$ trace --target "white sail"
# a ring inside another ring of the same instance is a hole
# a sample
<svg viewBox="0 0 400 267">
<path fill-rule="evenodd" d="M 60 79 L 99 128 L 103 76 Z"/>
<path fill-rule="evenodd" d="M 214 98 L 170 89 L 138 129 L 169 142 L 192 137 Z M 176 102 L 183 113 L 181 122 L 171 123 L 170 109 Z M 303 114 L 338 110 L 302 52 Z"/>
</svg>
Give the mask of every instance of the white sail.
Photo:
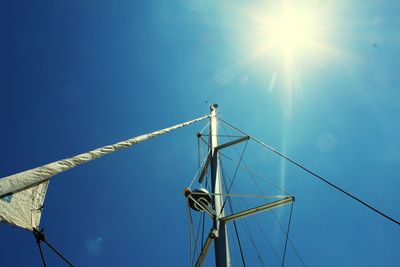
<svg viewBox="0 0 400 267">
<path fill-rule="evenodd" d="M 209 114 L 200 118 L 183 123 L 147 134 L 141 135 L 127 140 L 103 147 L 69 158 L 61 160 L 19 173 L 5 177 L 0 180 L 0 221 L 6 222 L 30 230 L 39 226 L 41 213 L 41 209 L 43 205 L 45 195 L 48 184 L 50 178 L 60 173 L 103 156 L 134 145 L 154 137 L 158 136 L 199 121 L 209 117 Z"/>
<path fill-rule="evenodd" d="M 48 180 L 38 185 L 29 188 L 18 192 L 8 194 L 0 199 L 0 221 L 6 222 L 29 230 L 33 230 L 33 228 L 38 228 L 40 221 L 43 204 L 47 188 L 49 182 Z"/>
</svg>

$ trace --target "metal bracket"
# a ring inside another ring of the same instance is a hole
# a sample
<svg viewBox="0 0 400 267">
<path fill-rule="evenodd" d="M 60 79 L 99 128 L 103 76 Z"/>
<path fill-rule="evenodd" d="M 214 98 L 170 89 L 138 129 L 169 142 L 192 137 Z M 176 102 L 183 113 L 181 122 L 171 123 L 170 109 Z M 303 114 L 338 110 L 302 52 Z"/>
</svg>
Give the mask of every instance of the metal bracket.
<svg viewBox="0 0 400 267">
<path fill-rule="evenodd" d="M 217 151 L 224 148 L 237 144 L 241 142 L 249 140 L 250 137 L 248 136 L 244 136 L 240 138 L 229 142 L 224 144 L 219 145 L 216 147 L 215 148 Z"/>
<path fill-rule="evenodd" d="M 216 229 L 212 229 L 209 234 L 207 239 L 202 248 L 199 256 L 197 261 L 195 265 L 195 267 L 201 267 L 206 256 L 209 248 L 211 244 L 213 239 L 217 238 L 218 231 Z"/>
<path fill-rule="evenodd" d="M 220 220 L 226 222 L 242 218 L 261 212 L 268 210 L 287 204 L 294 202 L 294 196 L 290 196 L 283 199 L 259 206 L 243 211 L 230 215 L 220 218 Z"/>
<path fill-rule="evenodd" d="M 187 197 L 191 199 L 193 201 L 199 206 L 203 208 L 203 210 L 207 213 L 212 217 L 215 217 L 216 216 L 215 211 L 208 206 L 207 206 L 202 203 L 198 201 L 189 194 Z"/>
</svg>

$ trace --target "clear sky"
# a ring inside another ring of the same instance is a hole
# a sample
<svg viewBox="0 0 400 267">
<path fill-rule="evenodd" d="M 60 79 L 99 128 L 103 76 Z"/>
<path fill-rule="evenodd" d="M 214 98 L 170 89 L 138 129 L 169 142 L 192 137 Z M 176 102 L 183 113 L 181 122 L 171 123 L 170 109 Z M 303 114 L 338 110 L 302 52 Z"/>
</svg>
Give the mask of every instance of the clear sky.
<svg viewBox="0 0 400 267">
<path fill-rule="evenodd" d="M 108 1 L 92 0 L 49 1 L 15 0 L 0 3 L 0 112 L 1 130 L 0 177 L 6 176 L 138 135 L 199 117 L 209 112 L 209 104 L 219 103 L 221 117 L 278 149 L 395 218 L 400 219 L 399 169 L 400 163 L 400 96 L 398 71 L 400 67 L 400 2 L 387 0 L 375 1 L 199 1 Z M 185 201 L 182 192 L 197 171 L 197 140 L 195 135 L 205 124 L 199 123 L 76 168 L 53 178 L 48 189 L 41 223 L 49 241 L 77 266 L 189 266 L 189 239 Z M 290 233 L 291 240 L 307 266 L 399 266 L 398 244 L 400 228 L 297 169 L 269 154 L 263 155 L 246 151 L 246 163 L 257 162 L 253 165 L 296 197 Z M 31 232 L 0 224 L 1 266 L 41 266 L 40 256 Z M 48 266 L 62 266 L 61 260 L 45 247 Z M 288 247 L 287 266 L 301 266 L 292 249 Z M 266 245 L 262 252 L 266 254 L 265 265 L 279 266 Z M 244 253 L 254 260 L 250 246 Z M 287 221 L 287 209 L 278 216 Z M 267 230 L 276 227 L 262 224 Z"/>
</svg>

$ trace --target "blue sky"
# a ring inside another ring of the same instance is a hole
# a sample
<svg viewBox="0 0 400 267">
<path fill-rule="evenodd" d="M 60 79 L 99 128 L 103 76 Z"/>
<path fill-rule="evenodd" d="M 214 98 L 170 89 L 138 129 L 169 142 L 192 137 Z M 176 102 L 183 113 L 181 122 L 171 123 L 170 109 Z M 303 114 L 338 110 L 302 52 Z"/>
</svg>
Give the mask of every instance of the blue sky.
<svg viewBox="0 0 400 267">
<path fill-rule="evenodd" d="M 223 118 L 278 149 L 395 218 L 400 219 L 398 168 L 400 161 L 400 135 L 399 49 L 400 41 L 398 34 L 400 4 L 394 1 L 286 1 L 292 9 L 306 11 L 313 19 L 312 41 L 318 45 L 304 47 L 287 56 L 280 44 L 273 46 L 274 40 L 263 20 L 281 14 L 283 1 L 178 1 L 14 1 L 0 4 L 1 35 L 0 118 L 2 125 L 0 173 L 2 177 L 204 115 L 208 112 L 210 103 L 218 103 Z M 79 167 L 55 177 L 50 182 L 41 223 L 49 240 L 77 266 L 187 266 L 189 261 L 189 239 L 185 203 L 182 191 L 197 171 L 197 142 L 195 134 L 205 125 L 200 123 Z M 400 235 L 399 228 L 299 170 L 265 152 L 246 153 L 246 162 L 255 162 L 253 166 L 274 179 L 296 198 L 292 221 L 291 238 L 307 266 L 396 266 L 400 259 L 397 246 Z M 39 266 L 40 259 L 34 239 L 29 232 L 0 224 L 2 260 L 3 266 Z M 61 261 L 46 248 L 45 253 L 49 266 L 61 266 Z M 293 252 L 288 250 L 287 266 L 300 266 Z M 287 209 L 279 215 L 287 219 Z"/>
</svg>

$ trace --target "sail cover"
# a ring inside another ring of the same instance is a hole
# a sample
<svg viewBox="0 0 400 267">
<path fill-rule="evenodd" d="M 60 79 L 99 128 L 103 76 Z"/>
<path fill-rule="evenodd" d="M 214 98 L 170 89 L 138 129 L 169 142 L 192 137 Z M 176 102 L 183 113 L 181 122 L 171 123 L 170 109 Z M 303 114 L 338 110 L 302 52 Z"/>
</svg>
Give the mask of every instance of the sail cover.
<svg viewBox="0 0 400 267">
<path fill-rule="evenodd" d="M 60 173 L 80 165 L 99 158 L 103 156 L 134 145 L 154 137 L 158 136 L 199 121 L 209 117 L 207 114 L 206 116 L 147 134 L 141 135 L 130 139 L 106 146 L 69 158 L 61 160 L 19 173 L 5 177 L 0 180 L 0 222 L 6 222 L 30 230 L 38 228 L 45 195 L 50 178 Z"/>
</svg>

